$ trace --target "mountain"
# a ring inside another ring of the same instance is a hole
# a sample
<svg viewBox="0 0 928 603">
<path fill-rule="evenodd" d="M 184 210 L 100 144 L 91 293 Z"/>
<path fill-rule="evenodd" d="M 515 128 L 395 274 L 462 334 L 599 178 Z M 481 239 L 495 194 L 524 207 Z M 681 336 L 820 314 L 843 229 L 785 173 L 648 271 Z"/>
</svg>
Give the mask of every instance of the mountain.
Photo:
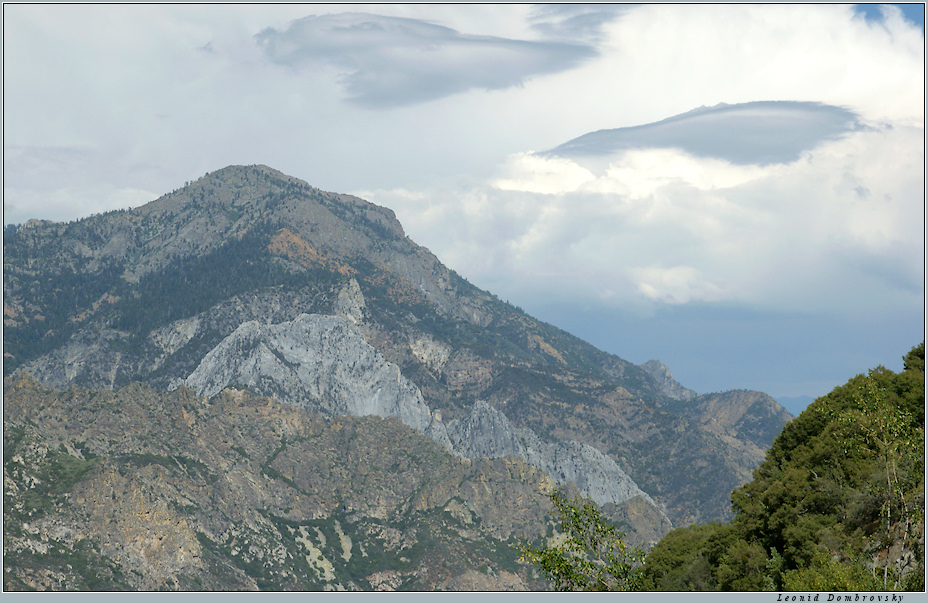
<svg viewBox="0 0 928 603">
<path fill-rule="evenodd" d="M 511 546 L 514 537 L 537 537 L 544 533 L 551 478 L 516 459 L 465 461 L 396 420 L 373 417 L 327 417 L 230 388 L 208 400 L 183 387 L 169 394 L 136 383 L 113 391 L 52 389 L 26 378 L 5 383 L 4 590 L 47 589 L 82 590 L 250 590 L 521 589 L 540 586 L 525 568 L 517 565 Z"/>
<path fill-rule="evenodd" d="M 904 371 L 895 373 L 881 366 L 856 376 L 813 402 L 778 434 L 752 479 L 731 494 L 736 516 L 729 522 L 674 529 L 650 551 L 644 565 L 644 580 L 648 590 L 832 591 L 924 591 L 925 435 L 924 341 L 903 356 Z"/>
<path fill-rule="evenodd" d="M 738 391 L 701 397 L 674 381 L 668 368 L 655 361 L 639 367 L 537 320 L 462 279 L 427 250 L 410 241 L 392 212 L 355 197 L 325 192 L 264 166 L 233 166 L 212 173 L 140 208 L 94 216 L 71 223 L 31 222 L 4 230 L 4 376 L 30 375 L 52 391 L 117 390 L 138 382 L 162 392 L 187 392 L 211 401 L 228 389 L 249 391 L 321 417 L 372 416 L 397 420 L 453 457 L 471 462 L 521 462 L 626 517 L 631 539 L 653 544 L 670 526 L 730 518 L 729 492 L 746 481 L 790 415 L 763 393 Z M 94 455 L 144 454 L 100 448 Z M 146 422 L 126 427 L 145 431 Z"/>
</svg>

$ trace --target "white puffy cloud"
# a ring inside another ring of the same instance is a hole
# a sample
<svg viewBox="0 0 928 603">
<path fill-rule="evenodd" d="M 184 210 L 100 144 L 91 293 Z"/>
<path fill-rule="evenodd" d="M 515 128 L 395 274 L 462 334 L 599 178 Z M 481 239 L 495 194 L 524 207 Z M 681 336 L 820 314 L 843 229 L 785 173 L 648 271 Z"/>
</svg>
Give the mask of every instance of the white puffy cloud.
<svg viewBox="0 0 928 603">
<path fill-rule="evenodd" d="M 703 301 L 710 302 L 719 301 L 725 298 L 724 292 L 720 286 L 714 283 L 704 274 L 691 266 L 674 266 L 669 268 L 653 267 L 633 268 L 630 271 L 638 285 L 638 292 L 653 301 L 671 304 L 685 304 L 692 301 Z"/>
<path fill-rule="evenodd" d="M 361 195 L 395 209 L 410 234 L 466 276 L 510 299 L 535 295 L 603 306 L 651 308 L 696 302 L 732 304 L 763 311 L 856 313 L 920 303 L 923 267 L 923 157 L 919 127 L 860 130 L 841 140 L 829 142 L 795 162 L 768 166 L 742 166 L 665 149 L 620 152 L 601 177 L 566 159 L 519 155 L 503 164 L 512 173 L 462 193 L 438 189 L 412 195 L 403 191 L 364 191 Z"/>
<path fill-rule="evenodd" d="M 615 124 L 592 124 L 579 132 L 652 122 L 700 106 L 768 100 L 814 101 L 848 108 L 873 120 L 922 120 L 924 97 L 924 33 L 920 27 L 899 17 L 872 23 L 857 15 L 852 4 L 784 4 L 750 5 L 649 4 L 631 11 L 606 26 L 609 44 L 603 51 L 603 62 L 610 65 L 609 78 L 590 81 L 586 94 L 601 93 L 600 103 L 615 105 L 615 97 L 628 98 L 632 93 L 621 94 L 621 88 L 631 87 L 636 97 L 648 101 L 628 104 L 627 118 Z"/>
<path fill-rule="evenodd" d="M 637 149 L 623 153 L 607 167 L 603 176 L 584 183 L 583 189 L 593 192 L 611 193 L 630 199 L 637 199 L 650 196 L 658 190 L 670 184 L 679 183 L 704 191 L 727 188 L 754 180 L 766 171 L 763 167 L 752 165 L 736 165 L 725 161 L 708 158 L 698 158 L 676 149 Z"/>
<path fill-rule="evenodd" d="M 595 179 L 591 171 L 568 159 L 553 157 L 545 157 L 530 153 L 519 153 L 508 158 L 504 171 L 508 175 L 492 182 L 493 186 L 502 190 L 524 191 L 542 194 L 559 194 L 575 191 L 582 185 Z"/>
</svg>

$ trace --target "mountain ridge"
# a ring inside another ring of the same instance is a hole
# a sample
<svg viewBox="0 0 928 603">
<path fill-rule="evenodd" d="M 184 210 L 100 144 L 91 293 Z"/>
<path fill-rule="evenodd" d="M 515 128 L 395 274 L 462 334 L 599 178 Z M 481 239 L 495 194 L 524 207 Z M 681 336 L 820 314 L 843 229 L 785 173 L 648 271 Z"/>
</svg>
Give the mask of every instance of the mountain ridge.
<svg viewBox="0 0 928 603">
<path fill-rule="evenodd" d="M 545 442 L 574 442 L 597 450 L 628 474 L 678 525 L 727 516 L 729 492 L 752 471 L 762 441 L 707 428 L 699 413 L 713 412 L 705 403 L 688 414 L 679 412 L 647 370 L 602 351 L 550 325 L 539 322 L 465 281 L 424 248 L 410 241 L 392 212 L 346 194 L 326 193 L 265 166 L 229 166 L 135 210 L 112 212 L 67 224 L 43 223 L 5 229 L 4 268 L 5 373 L 25 370 L 56 386 L 77 385 L 112 388 L 140 380 L 161 388 L 188 378 L 206 355 L 249 319 L 268 326 L 292 321 L 302 314 L 338 315 L 419 390 L 431 413 L 439 413 L 444 423 L 466 420 L 479 400 L 506 416 L 514 430 L 528 430 Z M 776 431 L 788 420 L 784 410 L 761 405 L 754 411 L 757 421 Z M 732 404 L 753 407 L 756 400 L 745 398 Z"/>
</svg>

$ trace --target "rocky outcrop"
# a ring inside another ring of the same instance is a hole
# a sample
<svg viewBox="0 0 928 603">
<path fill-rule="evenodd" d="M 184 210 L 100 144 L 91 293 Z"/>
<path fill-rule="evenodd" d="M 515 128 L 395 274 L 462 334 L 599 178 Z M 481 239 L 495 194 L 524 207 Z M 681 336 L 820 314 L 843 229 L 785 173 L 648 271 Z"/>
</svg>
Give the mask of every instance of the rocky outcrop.
<svg viewBox="0 0 928 603">
<path fill-rule="evenodd" d="M 612 459 L 589 445 L 574 441 L 544 442 L 529 428 L 514 428 L 502 412 L 481 401 L 475 403 L 468 417 L 444 425 L 425 403 L 419 389 L 401 374 L 399 367 L 385 360 L 379 352 L 368 344 L 349 319 L 339 316 L 302 314 L 293 321 L 272 325 L 251 321 L 243 324 L 204 357 L 199 366 L 183 383 L 201 395 L 212 397 L 228 386 L 248 388 L 286 403 L 333 415 L 394 417 L 462 457 L 472 459 L 514 456 L 547 473 L 559 484 L 574 483 L 582 494 L 601 504 L 622 503 L 636 496 L 642 496 L 654 503 Z M 347 313 L 350 318 L 361 314 L 357 295 L 355 301 Z"/>
<path fill-rule="evenodd" d="M 354 279 L 351 279 L 339 292 L 335 304 L 335 313 L 343 317 L 353 324 L 358 325 L 364 320 L 365 301 L 358 282 Z"/>
<path fill-rule="evenodd" d="M 659 392 L 672 399 L 681 401 L 692 400 L 699 395 L 694 391 L 686 388 L 674 379 L 668 367 L 658 360 L 650 360 L 639 366 L 652 377 L 657 384 Z"/>
<path fill-rule="evenodd" d="M 780 426 L 790 421 L 792 417 L 788 411 L 767 394 L 761 392 L 745 390 L 732 390 L 724 392 L 702 395 L 695 399 L 686 410 L 688 415 L 701 423 L 707 431 L 732 438 L 754 448 L 752 454 L 760 461 L 780 430 Z"/>
<path fill-rule="evenodd" d="M 244 387 L 289 404 L 333 415 L 396 417 L 405 424 L 450 448 L 444 425 L 432 415 L 418 388 L 402 376 L 398 366 L 389 362 L 365 340 L 345 317 L 303 313 L 294 320 L 272 325 L 251 321 L 244 323 L 205 356 L 196 369 L 182 383 L 202 396 L 212 397 L 228 386 Z"/>
<path fill-rule="evenodd" d="M 197 366 L 203 355 L 244 322 L 278 323 L 294 319 L 298 314 L 311 312 L 334 313 L 355 321 L 363 316 L 364 301 L 356 282 L 352 279 L 339 289 L 331 289 L 321 282 L 318 287 L 306 287 L 297 291 L 283 291 L 275 290 L 250 292 L 230 298 L 198 314 L 159 326 L 140 339 L 128 332 L 100 325 L 102 321 L 93 321 L 70 337 L 66 343 L 27 363 L 20 370 L 54 387 L 80 386 L 94 388 L 116 388 L 134 381 L 144 381 L 160 387 L 167 387 L 169 383 L 178 384 Z"/>
<path fill-rule="evenodd" d="M 514 428 L 504 414 L 483 401 L 478 401 L 472 408 L 470 416 L 449 422 L 447 426 L 447 432 L 456 453 L 469 458 L 498 458 L 508 456 L 518 456 L 529 464 L 549 474 L 557 483 L 564 484 L 573 482 L 582 494 L 600 504 L 621 503 L 639 495 L 654 505 L 654 501 L 610 458 L 591 446 L 576 441 L 544 442 L 532 430 L 524 428 Z"/>
<path fill-rule="evenodd" d="M 64 345 L 26 365 L 24 371 L 41 379 L 46 383 L 58 387 L 64 387 L 75 384 L 85 387 L 112 388 L 126 372 L 132 370 L 131 366 L 126 367 L 124 355 L 118 351 L 127 338 L 124 333 L 110 329 L 101 329 L 94 331 L 83 331 L 76 334 Z"/>
<path fill-rule="evenodd" d="M 451 347 L 436 340 L 428 335 L 418 334 L 418 336 L 409 336 L 409 347 L 411 352 L 416 359 L 430 370 L 436 373 L 441 373 L 454 351 Z"/>
</svg>

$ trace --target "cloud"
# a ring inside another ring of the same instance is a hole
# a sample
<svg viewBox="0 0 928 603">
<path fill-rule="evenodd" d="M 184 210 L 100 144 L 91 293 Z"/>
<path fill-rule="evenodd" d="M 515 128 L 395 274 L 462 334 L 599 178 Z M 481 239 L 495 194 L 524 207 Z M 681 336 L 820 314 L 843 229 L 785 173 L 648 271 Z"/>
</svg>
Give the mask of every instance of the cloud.
<svg viewBox="0 0 928 603">
<path fill-rule="evenodd" d="M 832 140 L 862 127 L 856 114 L 846 109 L 813 102 L 760 101 L 733 105 L 721 104 L 711 107 L 703 107 L 657 122 L 639 126 L 595 131 L 571 140 L 545 153 L 552 156 L 569 157 L 606 155 L 629 149 L 652 148 L 675 148 L 696 156 L 718 158 L 740 165 L 751 164 L 787 163 L 796 160 L 802 153 L 825 141 Z"/>
<path fill-rule="evenodd" d="M 512 156 L 500 167 L 502 175 L 490 181 L 492 202 L 483 204 L 487 211 L 508 205 L 521 209 L 520 219 L 507 218 L 511 229 L 507 244 L 497 246 L 490 265 L 517 277 L 492 282 L 497 289 L 516 288 L 557 297 L 562 290 L 593 305 L 634 308 L 647 313 L 661 307 L 698 303 L 731 304 L 759 311 L 797 312 L 833 311 L 849 315 L 886 306 L 911 308 L 921 303 L 924 264 L 909 259 L 924 256 L 921 222 L 910 218 L 921 211 L 924 177 L 920 127 L 862 126 L 849 111 L 808 103 L 752 103 L 729 110 L 729 106 L 698 110 L 657 123 L 698 122 L 654 136 L 606 137 L 606 143 L 642 143 L 590 145 L 599 156 L 521 153 Z M 727 130 L 735 124 L 747 135 L 769 127 L 766 138 L 791 149 L 779 162 L 748 163 L 749 152 L 725 160 L 678 141 L 696 142 L 695 133 L 718 138 L 713 129 Z M 544 278 L 569 283 L 558 291 L 542 291 Z M 774 121 L 781 128 L 777 139 L 769 122 L 759 126 L 750 120 Z M 471 248 L 461 261 L 482 253 Z M 718 119 L 699 120 L 707 113 Z"/>
<path fill-rule="evenodd" d="M 138 185 L 143 169 L 137 168 L 106 181 L 99 181 L 97 176 L 103 164 L 111 163 L 114 159 L 84 147 L 37 147 L 12 145 L 5 148 L 4 201 L 4 224 L 21 223 L 33 218 L 66 221 L 77 219 L 91 214 L 138 206 L 160 196 Z"/>
<path fill-rule="evenodd" d="M 518 154 L 501 165 L 499 177 L 465 191 L 436 188 L 428 191 L 362 191 L 361 196 L 394 209 L 413 239 L 431 248 L 441 259 L 478 284 L 508 299 L 537 299 L 650 314 L 662 307 L 703 304 L 745 308 L 755 312 L 804 313 L 827 312 L 845 316 L 916 308 L 923 304 L 923 128 L 887 127 L 855 130 L 838 139 L 824 142 L 791 163 L 744 166 L 669 149 L 635 149 L 618 153 L 600 176 L 567 159 Z"/>
<path fill-rule="evenodd" d="M 482 35 L 469 35 L 424 20 L 356 13 L 310 16 L 292 22 L 286 30 L 267 28 L 257 34 L 256 39 L 271 62 L 297 69 L 330 65 L 343 71 L 342 84 L 352 103 L 365 108 L 388 108 L 425 102 L 476 88 L 491 90 L 518 86 L 531 76 L 557 72 L 571 68 L 597 55 L 595 48 L 583 44 L 547 41 L 529 41 Z"/>
<path fill-rule="evenodd" d="M 548 39 L 585 40 L 598 43 L 603 37 L 603 30 L 606 25 L 617 18 L 631 7 L 611 4 L 547 4 L 533 6 L 529 19 L 532 28 L 541 33 Z"/>
<path fill-rule="evenodd" d="M 543 194 L 559 194 L 576 190 L 586 183 L 595 179 L 593 173 L 570 160 L 558 158 L 548 158 L 531 153 L 521 153 L 510 156 L 504 169 L 508 177 L 497 179 L 491 183 L 500 190 L 515 190 Z"/>
<path fill-rule="evenodd" d="M 695 301 L 714 302 L 725 298 L 723 289 L 698 270 L 689 266 L 675 266 L 668 268 L 657 266 L 633 268 L 629 271 L 637 283 L 638 292 L 651 300 L 673 305 L 684 304 Z"/>
<path fill-rule="evenodd" d="M 113 189 L 106 185 L 86 185 L 42 191 L 23 190 L 4 186 L 4 224 L 21 224 L 30 219 L 43 219 L 57 221 L 70 221 L 86 217 L 90 215 L 120 209 L 125 209 L 140 206 L 161 196 L 146 190 L 131 188 Z"/>
<path fill-rule="evenodd" d="M 330 191 L 425 186 L 455 177 L 512 179 L 513 172 L 492 173 L 505 157 L 530 149 L 541 150 L 598 128 L 647 123 L 699 106 L 764 98 L 822 100 L 836 106 L 848 106 L 870 124 L 888 117 L 923 122 L 923 35 L 907 23 L 869 24 L 838 5 L 714 6 L 632 6 L 582 22 L 587 11 L 607 11 L 612 6 L 444 5 L 386 5 L 377 8 L 413 24 L 441 23 L 454 28 L 434 35 L 438 55 L 454 58 L 433 77 L 477 83 L 463 68 L 479 61 L 461 32 L 487 34 L 482 40 L 515 41 L 577 35 L 573 48 L 595 48 L 598 55 L 577 61 L 576 67 L 540 77 L 520 68 L 524 83 L 487 94 L 478 86 L 436 102 L 422 103 L 390 112 L 390 119 L 346 101 L 348 77 L 365 70 L 378 79 L 376 59 L 383 54 L 385 82 L 408 63 L 410 82 L 422 74 L 425 95 L 431 74 L 415 57 L 429 55 L 424 34 L 394 36 L 401 61 L 392 58 L 390 45 L 353 48 L 339 33 L 318 39 L 343 44 L 321 59 L 294 60 L 293 70 L 274 63 L 254 35 L 269 30 L 281 41 L 308 10 L 304 5 L 18 5 L 6 7 L 4 66 L 5 146 L 91 149 L 100 159 L 63 172 L 57 159 L 30 173 L 28 183 L 6 156 L 5 180 L 17 179 L 16 189 L 42 192 L 52 180 L 57 191 L 84 177 L 114 189 L 131 188 L 165 192 L 207 171 L 233 163 L 266 163 Z M 587 157 L 573 162 L 601 177 Z M 343 11 L 338 5 L 315 5 L 312 11 Z M 492 72 L 508 50 L 492 56 Z M 398 85 L 398 102 L 412 101 Z M 547 48 L 545 42 L 533 42 L 529 48 Z M 606 186 L 600 177 L 589 185 Z"/>
<path fill-rule="evenodd" d="M 474 282 L 534 312 L 558 304 L 545 318 L 598 342 L 604 348 L 639 361 L 659 356 L 689 386 L 732 387 L 732 374 L 743 374 L 745 387 L 816 374 L 839 355 L 834 383 L 898 354 L 924 326 L 924 28 L 889 7 L 868 20 L 851 4 L 645 4 L 641 5 L 393 4 L 364 7 L 383 16 L 340 16 L 345 5 L 265 4 L 17 4 L 4 6 L 4 197 L 6 223 L 34 217 L 66 219 L 145 201 L 224 165 L 265 163 L 326 190 L 353 193 L 394 209 L 410 236 Z M 538 154 L 585 132 L 658 124 L 699 106 L 717 110 L 635 134 L 604 156 Z M 720 127 L 745 117 L 730 110 L 757 101 L 816 101 L 760 107 L 756 141 Z M 785 129 L 774 128 L 775 110 L 785 108 Z M 659 138 L 676 128 L 672 147 Z M 872 357 L 849 359 L 865 347 Z M 331 15 L 304 20 L 308 11 Z M 706 363 L 687 373 L 695 358 Z"/>
</svg>

